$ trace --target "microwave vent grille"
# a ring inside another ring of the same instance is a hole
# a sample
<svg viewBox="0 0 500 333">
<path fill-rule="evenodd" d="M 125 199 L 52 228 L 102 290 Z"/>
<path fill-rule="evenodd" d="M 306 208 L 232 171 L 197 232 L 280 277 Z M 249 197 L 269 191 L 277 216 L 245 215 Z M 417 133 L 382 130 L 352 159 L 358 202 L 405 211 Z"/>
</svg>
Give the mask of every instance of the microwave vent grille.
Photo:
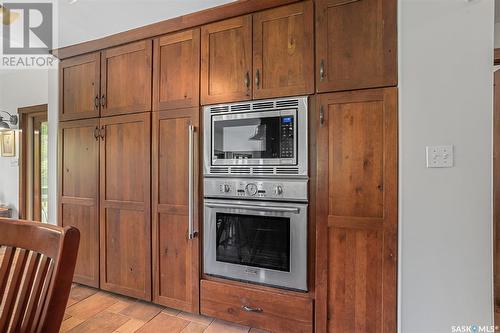
<svg viewBox="0 0 500 333">
<path fill-rule="evenodd" d="M 266 109 L 273 108 L 274 106 L 274 102 L 255 102 L 257 103 L 253 103 L 253 109 L 255 110 Z"/>
<path fill-rule="evenodd" d="M 241 104 L 233 105 L 231 106 L 231 110 L 232 112 L 237 111 L 247 111 L 251 109 L 251 105 L 248 103 L 246 104 Z"/>
<path fill-rule="evenodd" d="M 287 100 L 277 101 L 276 103 L 276 107 L 280 108 L 283 107 L 297 107 L 298 105 L 298 101 L 297 99 L 293 99 L 291 100 Z"/>
<path fill-rule="evenodd" d="M 217 106 L 215 107 L 211 107 L 210 110 L 211 113 L 228 112 L 229 110 L 229 106 Z"/>
<path fill-rule="evenodd" d="M 274 168 L 272 167 L 255 167 L 252 169 L 252 173 L 255 174 L 274 174 Z"/>
<path fill-rule="evenodd" d="M 210 173 L 215 174 L 228 174 L 229 172 L 229 168 L 227 167 L 211 167 L 210 169 Z"/>
<path fill-rule="evenodd" d="M 280 167 L 276 168 L 276 174 L 281 175 L 295 175 L 299 174 L 299 169 L 296 167 Z"/>
<path fill-rule="evenodd" d="M 248 174 L 252 173 L 249 171 L 252 170 L 248 167 L 231 167 L 230 172 L 232 174 Z"/>
</svg>

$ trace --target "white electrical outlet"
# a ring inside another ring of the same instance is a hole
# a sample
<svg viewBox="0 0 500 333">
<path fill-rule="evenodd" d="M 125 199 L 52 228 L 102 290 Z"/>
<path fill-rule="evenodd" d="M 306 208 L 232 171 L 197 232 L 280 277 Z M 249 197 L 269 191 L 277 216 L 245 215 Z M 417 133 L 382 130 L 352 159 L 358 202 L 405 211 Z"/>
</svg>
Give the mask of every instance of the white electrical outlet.
<svg viewBox="0 0 500 333">
<path fill-rule="evenodd" d="M 447 146 L 426 146 L 426 156 L 427 168 L 451 168 L 454 164 L 453 148 L 452 144 Z"/>
</svg>

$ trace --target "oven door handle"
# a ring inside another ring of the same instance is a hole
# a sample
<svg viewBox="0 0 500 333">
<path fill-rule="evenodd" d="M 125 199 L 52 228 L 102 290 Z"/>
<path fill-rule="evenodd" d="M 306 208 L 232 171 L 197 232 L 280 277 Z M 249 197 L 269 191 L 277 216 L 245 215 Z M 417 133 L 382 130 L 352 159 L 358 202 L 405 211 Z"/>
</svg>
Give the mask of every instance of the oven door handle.
<svg viewBox="0 0 500 333">
<path fill-rule="evenodd" d="M 251 205 L 230 204 L 216 203 L 207 203 L 206 206 L 210 208 L 220 208 L 241 209 L 271 212 L 281 212 L 299 214 L 300 212 L 300 208 L 292 207 L 265 206 Z"/>
</svg>

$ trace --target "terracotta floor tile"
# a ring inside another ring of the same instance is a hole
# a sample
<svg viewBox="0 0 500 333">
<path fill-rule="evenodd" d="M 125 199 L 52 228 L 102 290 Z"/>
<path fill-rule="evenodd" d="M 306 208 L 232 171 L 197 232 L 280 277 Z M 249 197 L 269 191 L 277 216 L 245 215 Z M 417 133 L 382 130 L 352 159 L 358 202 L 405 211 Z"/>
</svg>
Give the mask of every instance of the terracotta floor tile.
<svg viewBox="0 0 500 333">
<path fill-rule="evenodd" d="M 61 333 L 63 333 L 67 332 L 73 328 L 77 326 L 83 322 L 84 321 L 75 317 L 70 317 L 62 322 L 60 330 Z"/>
<path fill-rule="evenodd" d="M 163 309 L 162 312 L 167 314 L 169 315 L 176 316 L 182 311 L 171 308 L 167 307 Z"/>
<path fill-rule="evenodd" d="M 182 333 L 200 333 L 204 332 L 207 327 L 207 326 L 194 322 L 190 322 L 189 325 L 184 328 L 181 332 Z"/>
<path fill-rule="evenodd" d="M 85 320 L 105 310 L 118 301 L 116 297 L 114 297 L 110 294 L 103 292 L 99 292 L 67 308 L 66 312 L 72 316 L 80 319 Z"/>
<path fill-rule="evenodd" d="M 180 312 L 177 316 L 181 318 L 191 322 L 195 322 L 201 324 L 205 326 L 209 326 L 212 322 L 213 320 L 214 319 L 209 317 L 201 315 L 193 314 L 185 312 Z"/>
<path fill-rule="evenodd" d="M 137 333 L 179 333 L 188 326 L 189 322 L 180 318 L 175 316 L 171 316 L 164 313 L 160 313 L 154 318 L 145 325 L 138 330 Z"/>
<path fill-rule="evenodd" d="M 110 312 L 104 311 L 89 319 L 72 329 L 67 332 L 70 333 L 110 333 L 114 331 L 125 323 L 129 320 L 126 316 L 124 316 Z"/>
<path fill-rule="evenodd" d="M 135 301 L 131 300 L 125 299 L 121 299 L 111 306 L 106 310 L 114 313 L 118 313 L 120 312 L 129 306 Z"/>
<path fill-rule="evenodd" d="M 78 302 L 83 300 L 97 293 L 98 291 L 97 289 L 89 288 L 91 287 L 86 287 L 79 285 L 75 285 L 71 288 L 70 297 L 70 298 L 75 300 Z"/>
<path fill-rule="evenodd" d="M 216 319 L 212 323 L 205 331 L 205 333 L 248 333 L 250 328 L 245 326 L 235 324 L 220 320 Z"/>
<path fill-rule="evenodd" d="M 124 324 L 115 330 L 115 332 L 120 333 L 131 333 L 135 332 L 140 328 L 146 324 L 146 322 L 135 319 L 130 319 Z"/>
<path fill-rule="evenodd" d="M 146 322 L 150 320 L 162 311 L 163 307 L 141 301 L 137 301 L 132 303 L 121 311 L 119 313 L 126 316 Z"/>
</svg>

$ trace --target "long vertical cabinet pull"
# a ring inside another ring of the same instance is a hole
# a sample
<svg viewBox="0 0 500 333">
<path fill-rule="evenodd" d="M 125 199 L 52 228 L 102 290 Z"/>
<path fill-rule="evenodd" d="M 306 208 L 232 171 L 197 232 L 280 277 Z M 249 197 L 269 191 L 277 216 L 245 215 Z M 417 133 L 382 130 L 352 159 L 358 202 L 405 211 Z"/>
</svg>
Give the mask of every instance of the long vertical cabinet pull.
<svg viewBox="0 0 500 333">
<path fill-rule="evenodd" d="M 191 123 L 188 127 L 188 163 L 188 225 L 188 239 L 191 240 L 196 237 L 197 233 L 194 229 L 194 176 L 194 127 Z"/>
</svg>

